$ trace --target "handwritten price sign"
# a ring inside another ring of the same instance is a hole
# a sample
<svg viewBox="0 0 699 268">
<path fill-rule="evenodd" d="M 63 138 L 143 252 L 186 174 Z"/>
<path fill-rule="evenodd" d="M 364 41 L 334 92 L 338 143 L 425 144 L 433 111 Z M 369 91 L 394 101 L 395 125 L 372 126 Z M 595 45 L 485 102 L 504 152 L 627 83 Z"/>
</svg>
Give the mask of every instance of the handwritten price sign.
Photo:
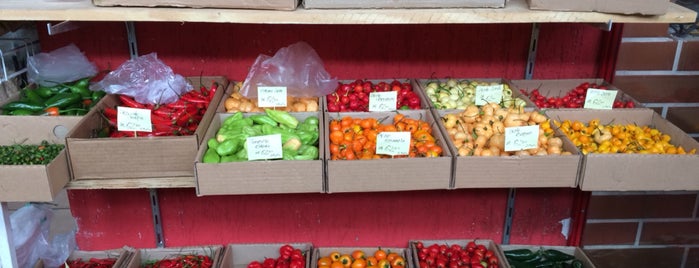
<svg viewBox="0 0 699 268">
<path fill-rule="evenodd" d="M 368 110 L 377 112 L 382 111 L 391 111 L 396 110 L 397 102 L 397 91 L 389 91 L 385 92 L 374 92 L 370 93 L 369 98 L 369 105 Z"/>
<path fill-rule="evenodd" d="M 488 103 L 501 103 L 503 96 L 503 91 L 504 87 L 501 83 L 500 85 L 480 86 L 480 85 L 476 87 L 475 98 L 475 105 L 484 105 Z"/>
<path fill-rule="evenodd" d="M 410 132 L 381 132 L 377 135 L 376 144 L 376 154 L 395 155 L 408 155 L 410 147 L 410 138 L 411 140 Z"/>
<path fill-rule="evenodd" d="M 151 114 L 151 110 L 147 109 L 142 109 L 126 107 L 118 106 L 117 109 L 117 127 L 119 131 L 133 131 L 152 132 Z"/>
<path fill-rule="evenodd" d="M 516 151 L 529 149 L 538 148 L 539 125 L 534 125 L 530 126 L 516 127 L 511 127 L 505 128 L 505 142 L 504 151 Z"/>
<path fill-rule="evenodd" d="M 246 145 L 248 156 L 248 160 L 275 159 L 282 158 L 282 153 L 281 134 L 275 134 L 271 135 L 260 136 L 250 137 L 246 138 Z"/>
<path fill-rule="evenodd" d="M 279 87 L 259 86 L 258 89 L 258 107 L 287 107 L 287 87 Z"/>
<path fill-rule="evenodd" d="M 616 98 L 617 90 L 604 90 L 589 88 L 586 93 L 585 102 L 583 107 L 587 109 L 612 109 L 614 101 Z"/>
</svg>

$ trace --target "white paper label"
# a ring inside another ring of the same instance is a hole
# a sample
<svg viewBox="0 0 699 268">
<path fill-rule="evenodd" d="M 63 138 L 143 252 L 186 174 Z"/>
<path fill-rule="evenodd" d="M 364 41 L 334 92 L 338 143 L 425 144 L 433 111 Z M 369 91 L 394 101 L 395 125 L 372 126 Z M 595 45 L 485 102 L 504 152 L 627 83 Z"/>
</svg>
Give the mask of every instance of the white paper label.
<svg viewBox="0 0 699 268">
<path fill-rule="evenodd" d="M 612 109 L 617 94 L 617 90 L 604 90 L 589 88 L 586 93 L 585 102 L 583 107 L 587 109 Z"/>
<path fill-rule="evenodd" d="M 117 106 L 117 119 L 118 127 L 117 125 L 119 131 L 133 131 L 152 132 L 151 113 L 151 109 L 143 109 Z"/>
<path fill-rule="evenodd" d="M 538 148 L 539 125 L 530 125 L 532 126 L 513 127 L 509 127 L 505 128 L 505 142 L 504 151 L 516 151 L 529 149 Z"/>
<path fill-rule="evenodd" d="M 287 107 L 287 87 L 281 87 L 259 86 L 258 89 L 258 107 Z"/>
<path fill-rule="evenodd" d="M 397 102 L 397 91 L 388 91 L 386 92 L 371 92 L 369 96 L 369 105 L 368 110 L 377 112 L 382 111 L 392 111 L 396 110 Z"/>
<path fill-rule="evenodd" d="M 277 159 L 282 158 L 282 153 L 281 134 L 275 134 L 271 135 L 260 136 L 250 137 L 246 138 L 246 145 L 248 156 L 248 160 L 273 159 Z"/>
<path fill-rule="evenodd" d="M 501 103 L 503 96 L 503 92 L 504 86 L 501 84 L 499 85 L 482 86 L 480 85 L 476 87 L 475 98 L 475 105 L 484 105 L 488 103 Z"/>
<path fill-rule="evenodd" d="M 410 141 L 411 137 L 410 132 L 381 132 L 377 135 L 376 142 L 376 154 L 393 155 L 408 155 L 410 148 Z"/>
</svg>

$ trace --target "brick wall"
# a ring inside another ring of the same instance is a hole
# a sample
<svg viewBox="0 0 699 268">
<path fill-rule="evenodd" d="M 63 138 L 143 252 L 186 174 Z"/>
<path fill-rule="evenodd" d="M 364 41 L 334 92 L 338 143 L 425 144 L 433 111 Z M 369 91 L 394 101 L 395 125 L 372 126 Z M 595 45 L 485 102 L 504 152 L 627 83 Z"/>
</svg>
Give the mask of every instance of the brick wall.
<svg viewBox="0 0 699 268">
<path fill-rule="evenodd" d="M 583 247 L 598 267 L 674 267 L 682 268 L 699 267 L 699 194 L 695 192 L 593 192 L 587 213 L 588 217 L 582 240 Z M 619 53 L 614 84 L 641 102 L 654 107 L 659 113 L 665 109 L 666 118 L 688 133 L 699 133 L 699 68 L 699 37 L 674 38 L 668 34 L 669 24 L 636 24 L 624 26 L 624 33 Z"/>
</svg>

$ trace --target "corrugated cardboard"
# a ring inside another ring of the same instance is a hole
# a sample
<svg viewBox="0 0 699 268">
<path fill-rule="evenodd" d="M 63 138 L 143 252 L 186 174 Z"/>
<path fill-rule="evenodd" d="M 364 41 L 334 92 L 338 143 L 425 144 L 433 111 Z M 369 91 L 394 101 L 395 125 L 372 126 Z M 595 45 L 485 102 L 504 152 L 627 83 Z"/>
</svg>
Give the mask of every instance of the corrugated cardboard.
<svg viewBox="0 0 699 268">
<path fill-rule="evenodd" d="M 0 202 L 22 202 L 37 201 L 52 202 L 53 198 L 70 180 L 70 175 L 67 161 L 66 150 L 63 150 L 53 161 L 46 165 L 0 165 Z M 79 123 L 81 117 L 75 116 L 55 117 L 49 116 L 0 116 L 0 128 L 3 132 L 0 136 L 0 144 L 9 145 L 17 143 L 28 144 L 39 144 L 43 139 L 53 143 L 64 144 L 66 133 Z"/>
<path fill-rule="evenodd" d="M 355 250 L 361 250 L 368 256 L 373 256 L 375 252 L 380 248 L 378 247 L 318 247 L 313 249 L 313 254 L 311 258 L 311 268 L 318 267 L 317 263 L 320 258 L 328 255 L 333 252 L 338 252 L 341 254 L 351 254 Z M 410 260 L 411 256 L 409 248 L 397 248 L 379 247 L 383 250 L 388 253 L 393 252 L 397 253 L 405 259 L 407 268 L 413 268 Z"/>
<path fill-rule="evenodd" d="M 499 267 L 504 268 L 509 268 L 510 266 L 505 262 L 505 258 L 500 248 L 494 241 L 486 239 L 457 239 L 453 240 L 410 240 L 409 245 L 410 251 L 412 255 L 411 260 L 413 261 L 412 266 L 416 268 L 420 268 L 416 245 L 417 242 L 422 242 L 426 248 L 433 244 L 444 245 L 459 245 L 464 248 L 468 243 L 472 241 L 479 245 L 483 245 L 489 250 L 495 253 L 499 261 Z"/>
<path fill-rule="evenodd" d="M 134 251 L 131 257 L 127 264 L 121 267 L 126 268 L 138 268 L 150 261 L 155 261 L 164 259 L 175 258 L 181 255 L 193 254 L 198 255 L 206 255 L 212 258 L 213 262 L 212 268 L 220 268 L 221 257 L 225 248 L 222 246 L 211 245 L 213 246 L 198 246 L 188 247 L 166 248 L 139 249 Z"/>
<path fill-rule="evenodd" d="M 594 83 L 598 85 L 603 85 L 607 86 L 609 90 L 618 90 L 616 100 L 627 101 L 632 101 L 638 109 L 644 105 L 631 96 L 623 92 L 623 90 L 609 83 L 602 79 L 597 79 L 594 78 L 590 79 L 566 79 L 544 80 L 540 80 L 536 79 L 532 80 L 512 80 L 510 81 L 513 87 L 513 90 L 519 93 L 520 88 L 529 91 L 537 88 L 543 96 L 550 97 L 564 97 L 568 92 L 584 82 Z M 523 98 L 527 98 L 526 96 L 522 96 Z"/>
<path fill-rule="evenodd" d="M 356 1 L 348 0 L 304 0 L 303 3 L 304 7 L 311 9 L 316 8 L 323 9 L 346 8 L 501 8 L 505 6 L 505 0 L 427 0 L 423 1 L 419 0 L 360 0 Z"/>
<path fill-rule="evenodd" d="M 509 81 L 501 78 L 458 78 L 455 80 L 460 81 L 464 80 L 482 82 L 493 82 L 508 85 L 512 91 L 512 98 L 520 98 L 526 102 L 525 107 L 535 107 L 534 103 L 529 100 L 529 99 L 516 89 L 515 85 Z M 429 106 L 432 109 L 437 109 L 427 95 L 425 91 L 428 83 L 437 81 L 442 82 L 447 80 L 443 79 L 419 79 L 415 82 L 420 86 L 418 92 L 420 92 L 421 96 Z"/>
<path fill-rule="evenodd" d="M 323 167 L 325 147 L 325 135 L 322 131 L 324 127 L 321 113 L 305 112 L 301 113 L 290 113 L 298 119 L 302 120 L 312 115 L 317 115 L 320 121 L 319 146 L 319 160 L 297 161 L 274 160 L 220 163 L 202 163 L 201 159 L 208 148 L 207 142 L 203 142 L 195 159 L 197 193 L 199 196 L 212 195 L 250 194 L 297 193 L 324 192 L 324 187 Z M 225 119 L 233 114 L 219 113 L 211 123 L 202 141 L 206 141 L 210 138 L 214 137 Z"/>
<path fill-rule="evenodd" d="M 115 258 L 116 260 L 115 264 L 111 267 L 123 267 L 127 264 L 131 257 L 132 252 L 131 252 L 126 249 L 113 249 L 115 250 L 93 251 L 87 251 L 75 250 L 69 255 L 68 260 L 73 260 L 80 259 L 84 261 L 87 261 L 92 258 L 101 259 L 111 258 Z M 33 268 L 42 268 L 46 267 L 41 260 Z"/>
<path fill-rule="evenodd" d="M 442 121 L 438 120 L 438 126 L 444 135 L 449 148 L 454 156 L 454 189 L 467 188 L 506 188 L 553 187 L 577 187 L 578 173 L 582 165 L 582 156 L 579 151 L 564 134 L 554 129 L 557 137 L 563 139 L 563 149 L 572 153 L 571 155 L 523 156 L 501 156 L 491 157 L 469 156 L 459 156 L 458 151 L 453 142 L 449 137 Z M 463 112 L 460 110 L 433 110 L 434 116 L 440 118 L 447 114 Z"/>
<path fill-rule="evenodd" d="M 284 244 L 269 243 L 271 244 L 229 244 L 224 252 L 220 263 L 222 268 L 246 268 L 249 263 L 253 261 L 259 261 L 261 264 L 265 258 L 277 258 L 279 255 L 279 250 Z M 306 262 L 306 267 L 311 267 L 312 243 L 287 243 L 296 249 L 300 249 L 305 255 Z"/>
<path fill-rule="evenodd" d="M 499 245 L 503 252 L 508 250 L 525 249 L 529 249 L 535 252 L 541 249 L 554 249 L 570 255 L 573 255 L 575 258 L 583 263 L 583 267 L 588 268 L 597 268 L 594 264 L 584 252 L 581 248 L 577 247 L 567 246 L 549 246 L 527 245 Z M 507 262 L 506 259 L 501 262 Z M 509 267 L 509 262 L 507 264 Z"/>
<path fill-rule="evenodd" d="M 216 80 L 221 86 L 221 90 L 217 90 L 210 106 L 200 123 L 194 135 L 186 136 L 155 137 L 119 138 L 93 138 L 93 130 L 97 129 L 106 124 L 100 112 L 105 107 L 113 107 L 120 103 L 116 95 L 107 95 L 95 108 L 90 111 L 68 135 L 67 143 L 69 162 L 74 180 L 88 179 L 143 178 L 194 176 L 194 164 L 193 160 L 196 155 L 199 143 L 214 115 L 216 106 L 224 92 L 223 92 L 228 80 L 223 77 L 194 77 L 189 79 L 195 89 L 199 87 L 198 81 L 202 81 L 209 87 L 209 81 Z"/>
<path fill-rule="evenodd" d="M 450 189 L 452 173 L 452 154 L 446 147 L 442 134 L 434 125 L 436 121 L 430 112 L 426 110 L 399 111 L 409 118 L 424 120 L 433 126 L 433 133 L 438 145 L 444 149 L 442 157 L 426 158 L 422 157 L 410 158 L 359 160 L 329 160 L 330 154 L 328 146 L 325 153 L 328 159 L 326 164 L 328 193 L 341 192 L 399 191 L 411 190 Z M 380 119 L 388 117 L 386 123 L 391 123 L 395 112 L 353 112 L 351 113 L 326 113 L 325 125 L 329 126 L 330 120 L 339 119 L 345 116 L 350 116 L 354 118 L 375 118 Z M 325 136 L 329 137 L 329 128 L 325 127 Z M 325 142 L 330 142 L 326 138 Z"/>
<path fill-rule="evenodd" d="M 260 9 L 283 10 L 294 10 L 298 4 L 298 0 L 266 0 L 262 1 L 246 0 L 204 0 L 200 1 L 194 0 L 92 0 L 93 4 L 97 6 L 136 6 L 155 7 L 159 6 L 180 7 L 205 8 L 223 8 L 246 9 Z"/>
<path fill-rule="evenodd" d="M 578 0 L 574 1 L 566 0 L 527 0 L 530 9 L 539 10 L 579 11 L 590 11 L 610 13 L 632 14 L 653 15 L 661 15 L 666 13 L 669 6 L 669 0 L 608 0 L 604 1 L 594 0 Z"/>
<path fill-rule="evenodd" d="M 584 168 L 581 173 L 580 186 L 582 190 L 589 191 L 650 191 L 699 190 L 699 155 L 671 155 L 649 154 L 599 154 L 591 153 L 584 156 Z M 548 110 L 546 115 L 556 120 L 578 120 L 586 123 L 593 119 L 599 119 L 601 124 L 635 124 L 641 126 L 648 125 L 656 128 L 663 133 L 670 135 L 672 144 L 682 146 L 688 151 L 692 149 L 699 149 L 699 143 L 677 127 L 650 109 L 618 109 L 614 110 L 583 110 L 579 111 L 569 110 Z"/>
</svg>

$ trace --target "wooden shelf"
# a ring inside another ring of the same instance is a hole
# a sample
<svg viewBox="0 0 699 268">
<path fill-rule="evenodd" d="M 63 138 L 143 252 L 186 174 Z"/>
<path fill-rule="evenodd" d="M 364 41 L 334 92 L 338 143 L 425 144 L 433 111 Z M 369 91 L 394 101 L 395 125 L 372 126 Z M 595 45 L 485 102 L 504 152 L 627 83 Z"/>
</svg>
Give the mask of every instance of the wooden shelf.
<svg viewBox="0 0 699 268">
<path fill-rule="evenodd" d="M 505 7 L 500 9 L 484 8 L 415 9 L 340 9 L 324 10 L 299 8 L 294 11 L 284 11 L 225 9 L 121 7 L 96 7 L 88 0 L 58 1 L 34 0 L 0 0 L 0 20 L 39 21 L 150 21 L 181 22 L 255 23 L 270 24 L 468 24 L 491 23 L 547 23 L 551 22 L 584 23 L 694 23 L 698 13 L 670 2 L 667 14 L 659 16 L 644 16 L 611 14 L 592 12 L 529 11 L 525 0 L 510 0 Z"/>
<path fill-rule="evenodd" d="M 68 183 L 66 187 L 68 189 L 128 189 L 151 188 L 194 188 L 196 183 L 194 177 L 167 177 L 163 178 L 151 178 L 129 179 L 104 179 L 82 180 L 75 180 Z"/>
</svg>

